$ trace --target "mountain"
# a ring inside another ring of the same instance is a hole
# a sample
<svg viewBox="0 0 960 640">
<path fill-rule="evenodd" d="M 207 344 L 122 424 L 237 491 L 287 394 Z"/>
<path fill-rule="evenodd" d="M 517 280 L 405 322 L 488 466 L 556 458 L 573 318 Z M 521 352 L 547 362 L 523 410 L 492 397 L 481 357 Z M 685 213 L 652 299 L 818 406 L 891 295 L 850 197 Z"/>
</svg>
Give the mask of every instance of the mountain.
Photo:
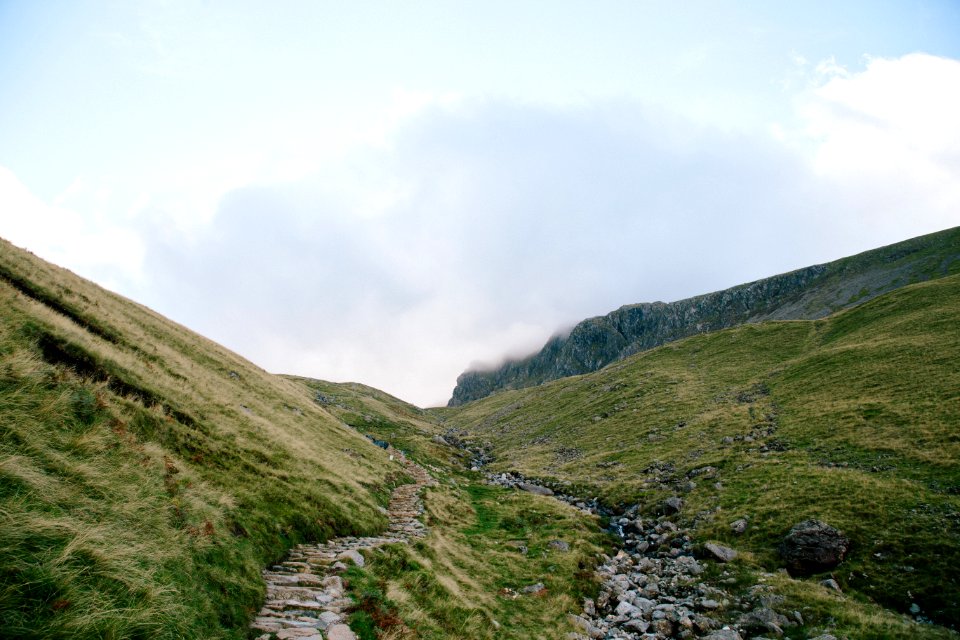
<svg viewBox="0 0 960 640">
<path fill-rule="evenodd" d="M 576 325 L 569 334 L 552 337 L 539 352 L 523 359 L 509 361 L 493 370 L 467 371 L 460 375 L 448 406 L 458 406 L 503 390 L 529 387 L 560 378 L 592 372 L 628 356 L 684 337 L 743 324 L 775 320 L 822 318 L 838 310 L 861 304 L 879 295 L 910 283 L 943 276 L 960 269 L 960 231 L 960 227 L 916 238 L 825 264 L 816 265 L 712 293 L 670 303 L 655 302 L 628 305 L 606 315 L 585 320 Z"/>
<path fill-rule="evenodd" d="M 0 241 L 0 636 L 7 638 L 349 638 L 342 627 L 319 632 L 330 606 L 359 639 L 482 640 L 602 636 L 674 638 L 836 637 L 956 639 L 960 545 L 960 328 L 960 273 L 911 284 L 821 319 L 749 323 L 682 339 L 625 357 L 598 371 L 499 393 L 459 407 L 423 410 L 366 385 L 271 374 L 173 321 Z M 427 536 L 363 549 L 363 564 L 329 566 L 329 581 L 305 563 L 298 542 L 333 550 L 387 530 L 387 501 L 412 480 L 398 449 L 432 476 L 419 508 L 406 501 L 401 516 L 421 519 Z M 778 551 L 792 526 L 810 519 L 822 520 L 846 535 L 848 554 L 836 568 L 795 575 Z M 290 628 L 251 632 L 249 623 L 282 609 Z M 265 600 L 264 569 L 274 583 L 323 584 L 336 596 L 285 585 Z"/>
<path fill-rule="evenodd" d="M 751 567 L 769 584 L 780 583 L 787 610 L 795 607 L 806 618 L 832 616 L 850 637 L 912 637 L 911 632 L 895 633 L 888 621 L 871 628 L 812 580 L 786 580 L 778 547 L 792 526 L 811 518 L 845 531 L 851 542 L 849 557 L 835 570 L 819 576 L 836 580 L 847 602 L 875 602 L 900 613 L 917 615 L 956 628 L 960 621 L 960 503 L 960 339 L 960 273 L 901 288 L 823 319 L 752 323 L 686 338 L 622 359 L 598 371 L 496 394 L 460 407 L 432 410 L 438 421 L 465 443 L 486 449 L 494 472 L 517 473 L 557 491 L 595 497 L 621 511 L 634 504 L 647 517 L 679 510 L 670 520 L 696 542 L 716 542 L 736 549 L 744 560 L 736 572 Z"/>
</svg>

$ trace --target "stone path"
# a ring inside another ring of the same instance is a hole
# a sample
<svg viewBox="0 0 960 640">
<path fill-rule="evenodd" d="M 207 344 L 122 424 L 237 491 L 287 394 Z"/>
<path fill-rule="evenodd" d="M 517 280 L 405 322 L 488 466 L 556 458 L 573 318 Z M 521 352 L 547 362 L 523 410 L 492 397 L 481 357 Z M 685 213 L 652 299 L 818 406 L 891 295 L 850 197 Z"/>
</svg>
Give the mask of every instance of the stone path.
<svg viewBox="0 0 960 640">
<path fill-rule="evenodd" d="M 398 487 L 392 493 L 388 511 L 390 526 L 381 537 L 340 537 L 321 544 L 301 544 L 292 549 L 287 560 L 264 571 L 263 576 L 267 586 L 266 602 L 251 626 L 259 635 L 258 640 L 285 640 L 290 639 L 315 640 L 355 640 L 355 636 L 346 624 L 346 612 L 353 603 L 346 595 L 344 583 L 339 574 L 348 567 L 348 561 L 363 567 L 364 559 L 360 551 L 394 543 L 407 543 L 410 539 L 426 536 L 427 529 L 418 519 L 423 510 L 420 494 L 422 488 L 434 483 L 426 470 L 408 459 L 400 452 L 391 448 L 389 452 L 404 464 L 415 483 Z"/>
</svg>

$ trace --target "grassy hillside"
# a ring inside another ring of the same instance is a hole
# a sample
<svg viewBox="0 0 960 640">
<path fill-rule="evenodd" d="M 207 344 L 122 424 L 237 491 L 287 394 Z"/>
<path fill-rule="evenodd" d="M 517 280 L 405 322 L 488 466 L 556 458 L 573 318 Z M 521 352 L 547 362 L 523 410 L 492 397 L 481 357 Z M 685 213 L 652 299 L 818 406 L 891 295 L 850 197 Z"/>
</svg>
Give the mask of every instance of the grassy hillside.
<svg viewBox="0 0 960 640">
<path fill-rule="evenodd" d="M 792 525 L 807 518 L 819 518 L 843 530 L 853 541 L 850 557 L 833 573 L 847 595 L 830 600 L 814 580 L 781 580 L 792 601 L 815 616 L 835 618 L 839 629 L 857 637 L 886 637 L 903 624 L 899 616 L 868 609 L 873 601 L 902 614 L 916 604 L 922 615 L 944 625 L 960 626 L 960 477 L 960 287 L 959 275 L 906 287 L 825 319 L 754 324 L 685 339 L 623 360 L 594 373 L 554 381 L 535 388 L 504 392 L 458 408 L 431 411 L 445 426 L 466 430 L 474 441 L 491 441 L 498 461 L 492 466 L 554 481 L 580 494 L 599 493 L 611 504 L 640 503 L 652 512 L 668 496 L 681 495 L 687 503 L 680 517 L 701 541 L 717 540 L 741 549 L 745 571 L 773 571 L 781 567 L 775 546 Z M 742 517 L 750 519 L 747 532 L 737 538 L 728 523 Z M 940 634 L 935 626 L 924 626 L 898 635 Z"/>
<path fill-rule="evenodd" d="M 565 614 L 579 611 L 582 598 L 597 589 L 593 576 L 599 553 L 613 542 L 601 530 L 596 518 L 550 498 L 488 486 L 480 475 L 463 471 L 470 455 L 434 440 L 440 429 L 427 412 L 376 389 L 358 383 L 337 383 L 290 377 L 306 388 L 317 402 L 362 433 L 404 450 L 428 467 L 438 482 L 425 493 L 425 521 L 432 534 L 411 546 L 393 545 L 372 553 L 364 570 L 350 570 L 351 594 L 360 605 L 353 624 L 364 640 L 377 637 L 363 619 L 372 610 L 370 623 L 379 622 L 379 632 L 386 638 L 456 639 L 554 639 L 574 630 Z M 561 540 L 571 546 L 567 552 L 549 547 L 551 540 Z M 540 583 L 544 589 L 524 594 L 523 589 Z"/>
<path fill-rule="evenodd" d="M 387 500 L 392 467 L 383 451 L 324 411 L 300 385 L 269 374 L 223 348 L 131 302 L 0 241 L 0 590 L 1 635 L 12 638 L 114 638 L 247 637 L 246 624 L 263 599 L 259 570 L 297 541 L 380 530 L 386 520 L 377 507 Z"/>
</svg>

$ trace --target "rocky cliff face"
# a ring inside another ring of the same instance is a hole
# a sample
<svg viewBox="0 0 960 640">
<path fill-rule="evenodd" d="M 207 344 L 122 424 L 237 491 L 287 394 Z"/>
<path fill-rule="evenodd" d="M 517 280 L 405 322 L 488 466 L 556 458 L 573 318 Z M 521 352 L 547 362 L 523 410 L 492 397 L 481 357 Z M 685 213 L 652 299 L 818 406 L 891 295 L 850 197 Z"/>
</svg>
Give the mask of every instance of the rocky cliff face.
<svg viewBox="0 0 960 640">
<path fill-rule="evenodd" d="M 550 380 L 591 372 L 632 354 L 699 333 L 718 330 L 745 323 L 769 320 L 814 319 L 864 302 L 878 295 L 910 283 L 942 276 L 960 270 L 960 227 L 920 237 L 825 264 L 812 266 L 724 290 L 670 303 L 657 302 L 627 305 L 607 315 L 581 321 L 567 336 L 553 336 L 538 353 L 519 360 L 509 361 L 494 370 L 465 372 L 459 376 L 449 406 L 458 406 L 503 390 L 534 386 Z"/>
</svg>

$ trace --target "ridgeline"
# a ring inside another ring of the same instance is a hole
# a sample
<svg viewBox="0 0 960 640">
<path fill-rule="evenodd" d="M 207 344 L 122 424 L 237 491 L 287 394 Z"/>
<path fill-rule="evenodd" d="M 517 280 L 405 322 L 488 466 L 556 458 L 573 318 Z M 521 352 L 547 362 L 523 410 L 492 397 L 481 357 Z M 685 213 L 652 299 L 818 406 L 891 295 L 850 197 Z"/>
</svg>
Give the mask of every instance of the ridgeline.
<svg viewBox="0 0 960 640">
<path fill-rule="evenodd" d="M 448 406 L 458 406 L 504 390 L 529 387 L 560 378 L 592 372 L 631 355 L 681 338 L 744 324 L 773 320 L 816 319 L 859 304 L 904 285 L 943 276 L 953 270 L 960 255 L 960 228 L 953 228 L 873 250 L 825 264 L 812 266 L 724 290 L 670 303 L 657 302 L 626 305 L 604 316 L 587 319 L 578 324 L 566 335 L 553 336 L 538 353 L 521 359 L 509 361 L 492 370 L 467 371 L 459 376 Z"/>
</svg>

